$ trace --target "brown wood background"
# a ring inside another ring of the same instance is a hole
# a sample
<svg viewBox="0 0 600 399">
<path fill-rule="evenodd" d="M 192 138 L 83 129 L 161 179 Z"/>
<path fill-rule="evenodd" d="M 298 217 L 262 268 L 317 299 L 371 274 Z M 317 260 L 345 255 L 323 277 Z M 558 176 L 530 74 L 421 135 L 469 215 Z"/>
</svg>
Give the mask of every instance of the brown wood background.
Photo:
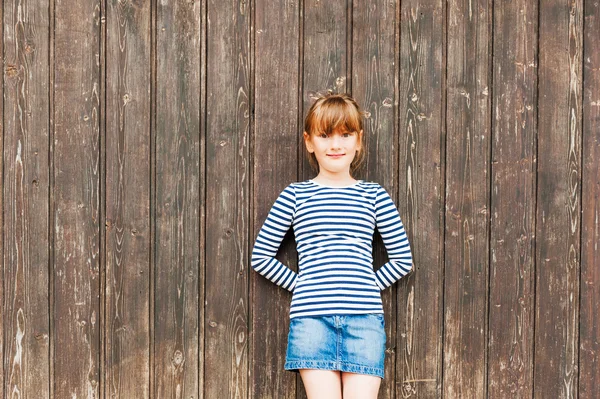
<svg viewBox="0 0 600 399">
<path fill-rule="evenodd" d="M 416 271 L 383 293 L 389 347 L 380 398 L 600 398 L 600 359 L 600 222 L 600 5 L 597 0 L 522 0 L 515 2 L 483 0 L 326 1 L 102 0 L 2 0 L 0 119 L 0 227 L 0 398 L 306 398 L 300 377 L 283 370 L 291 295 L 248 268 L 254 239 L 278 193 L 290 182 L 313 178 L 301 139 L 302 123 L 315 90 L 350 91 L 370 114 L 365 126 L 369 160 L 358 178 L 379 182 L 393 194 L 410 237 Z M 295 246 L 291 230 L 281 246 L 280 259 L 296 269 Z M 375 268 L 386 262 L 385 248 L 376 233 Z"/>
</svg>

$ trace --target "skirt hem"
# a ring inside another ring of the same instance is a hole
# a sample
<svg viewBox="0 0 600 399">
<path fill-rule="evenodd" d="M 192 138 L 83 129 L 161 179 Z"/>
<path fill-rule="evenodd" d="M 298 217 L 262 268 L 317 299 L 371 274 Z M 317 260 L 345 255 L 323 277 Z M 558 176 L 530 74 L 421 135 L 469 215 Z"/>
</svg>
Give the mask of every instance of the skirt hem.
<svg viewBox="0 0 600 399">
<path fill-rule="evenodd" d="M 299 369 L 313 369 L 332 370 L 336 370 L 361 374 L 373 375 L 384 379 L 384 370 L 380 368 L 372 367 L 356 364 L 340 361 L 307 360 L 302 360 L 298 361 L 286 361 L 284 368 L 285 370 L 299 373 Z"/>
</svg>

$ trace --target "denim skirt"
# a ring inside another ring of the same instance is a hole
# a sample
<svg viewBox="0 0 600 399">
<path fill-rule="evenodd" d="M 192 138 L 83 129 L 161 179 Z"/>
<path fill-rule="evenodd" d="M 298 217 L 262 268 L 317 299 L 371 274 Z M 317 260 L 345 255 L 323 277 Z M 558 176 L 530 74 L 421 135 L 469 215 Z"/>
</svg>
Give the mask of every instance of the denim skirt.
<svg viewBox="0 0 600 399">
<path fill-rule="evenodd" d="M 290 319 L 290 324 L 284 369 L 298 373 L 300 369 L 313 369 L 336 370 L 355 373 L 373 375 L 384 379 L 384 366 L 386 338 L 384 315 L 377 313 L 357 314 L 322 316 L 301 316 Z"/>
</svg>

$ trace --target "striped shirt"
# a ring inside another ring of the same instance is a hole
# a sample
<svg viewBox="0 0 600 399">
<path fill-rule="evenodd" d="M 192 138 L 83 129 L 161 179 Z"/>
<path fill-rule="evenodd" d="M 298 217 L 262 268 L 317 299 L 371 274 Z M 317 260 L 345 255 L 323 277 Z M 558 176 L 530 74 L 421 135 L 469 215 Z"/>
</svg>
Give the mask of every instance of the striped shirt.
<svg viewBox="0 0 600 399">
<path fill-rule="evenodd" d="M 412 269 L 412 256 L 409 242 L 398 211 L 388 192 L 377 183 L 359 180 L 350 186 L 336 187 L 326 186 L 311 180 L 289 184 L 278 196 L 256 238 L 251 257 L 251 265 L 254 270 L 279 286 L 293 292 L 289 317 L 375 313 L 384 313 L 380 292 L 407 274 Z M 296 241 L 299 260 L 297 273 L 275 258 L 284 236 L 292 225 Z M 372 243 L 375 227 L 379 231 L 388 254 L 389 261 L 375 272 L 373 268 Z"/>
</svg>

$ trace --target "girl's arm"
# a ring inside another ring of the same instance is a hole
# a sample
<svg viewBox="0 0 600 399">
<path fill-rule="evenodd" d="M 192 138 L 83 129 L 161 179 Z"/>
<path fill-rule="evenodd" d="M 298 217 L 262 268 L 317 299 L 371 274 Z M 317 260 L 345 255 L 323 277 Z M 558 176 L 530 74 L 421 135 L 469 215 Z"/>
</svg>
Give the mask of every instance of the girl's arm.
<svg viewBox="0 0 600 399">
<path fill-rule="evenodd" d="M 289 229 L 292 223 L 295 210 L 295 192 L 292 185 L 288 185 L 280 194 L 274 203 L 264 223 L 259 232 L 252 252 L 251 261 L 251 265 L 253 269 L 274 283 L 292 292 L 296 284 L 297 273 L 292 270 L 275 258 L 276 254 L 285 235 Z"/>
<path fill-rule="evenodd" d="M 410 272 L 412 268 L 412 257 L 410 245 L 402 222 L 398 211 L 393 201 L 390 196 L 384 188 L 379 186 L 376 199 L 376 226 L 382 238 L 388 254 L 389 261 L 376 271 L 376 280 L 377 284 L 382 291 Z"/>
</svg>

